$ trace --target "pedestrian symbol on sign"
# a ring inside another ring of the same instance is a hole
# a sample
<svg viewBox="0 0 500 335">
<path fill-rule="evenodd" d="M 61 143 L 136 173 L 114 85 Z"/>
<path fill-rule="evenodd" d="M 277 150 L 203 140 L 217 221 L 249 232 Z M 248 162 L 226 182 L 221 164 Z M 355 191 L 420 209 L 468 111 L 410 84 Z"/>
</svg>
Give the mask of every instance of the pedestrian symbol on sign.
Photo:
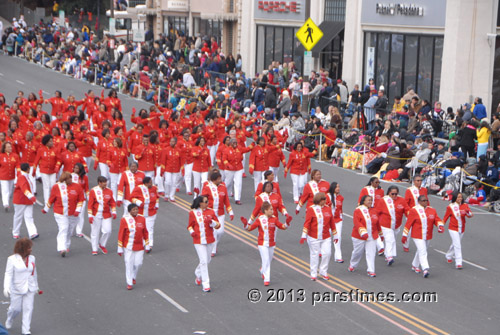
<svg viewBox="0 0 500 335">
<path fill-rule="evenodd" d="M 306 44 L 310 38 L 311 42 L 312 43 L 313 43 L 312 32 L 313 34 L 313 30 L 310 26 L 309 28 L 309 24 L 307 24 L 306 35 L 307 33 Z"/>
</svg>

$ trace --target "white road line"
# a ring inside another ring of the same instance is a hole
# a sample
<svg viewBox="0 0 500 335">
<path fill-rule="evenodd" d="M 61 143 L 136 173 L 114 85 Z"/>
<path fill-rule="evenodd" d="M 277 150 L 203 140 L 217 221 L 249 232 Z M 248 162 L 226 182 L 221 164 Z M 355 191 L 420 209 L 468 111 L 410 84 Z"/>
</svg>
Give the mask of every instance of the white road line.
<svg viewBox="0 0 500 335">
<path fill-rule="evenodd" d="M 0 73 L 0 76 L 4 76 L 4 74 L 2 73 Z"/>
<path fill-rule="evenodd" d="M 51 94 L 48 92 L 43 90 L 42 92 L 45 94 Z"/>
<path fill-rule="evenodd" d="M 159 289 L 154 289 L 154 291 L 181 311 L 185 313 L 188 313 L 188 310 L 187 310 L 182 306 L 175 301 L 162 291 Z"/>
<path fill-rule="evenodd" d="M 487 271 L 488 269 L 484 267 L 479 265 L 466 260 L 463 260 L 463 262 L 471 265 L 483 270 Z M 446 252 L 436 249 L 434 249 L 435 251 L 444 255 L 446 255 Z"/>
<path fill-rule="evenodd" d="M 21 80 L 16 80 L 16 82 L 22 85 L 24 85 L 24 82 L 20 81 Z"/>
<path fill-rule="evenodd" d="M 85 234 L 83 234 L 84 238 L 90 243 L 91 243 L 91 241 L 90 237 Z"/>
</svg>

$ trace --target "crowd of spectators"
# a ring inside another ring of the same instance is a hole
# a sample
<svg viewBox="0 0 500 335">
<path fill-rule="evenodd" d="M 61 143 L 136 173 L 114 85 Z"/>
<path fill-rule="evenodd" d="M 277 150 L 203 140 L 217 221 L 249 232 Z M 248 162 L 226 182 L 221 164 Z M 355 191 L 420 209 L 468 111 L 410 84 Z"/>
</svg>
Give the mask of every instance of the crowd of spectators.
<svg viewBox="0 0 500 335">
<path fill-rule="evenodd" d="M 155 40 L 151 30 L 146 33 L 146 43 L 135 43 L 107 36 L 99 39 L 93 31 L 42 23 L 29 28 L 22 18 L 13 22 L 13 27 L 6 29 L 2 37 L 3 49 L 11 55 L 16 55 L 87 81 L 172 108 L 180 108 L 186 104 L 195 101 L 205 108 L 220 108 L 225 113 L 258 114 L 275 125 L 273 130 L 288 134 L 287 146 L 291 147 L 301 139 L 310 151 L 318 150 L 318 158 L 348 169 L 361 169 L 387 180 L 408 181 L 416 174 L 424 174 L 430 190 L 439 191 L 445 196 L 454 188 L 460 187 L 472 190 L 469 195 L 471 203 L 483 204 L 500 200 L 499 178 L 500 158 L 500 108 L 492 112 L 490 120 L 480 97 L 475 98 L 474 102 L 446 108 L 439 102 L 431 102 L 421 97 L 409 86 L 406 93 L 389 101 L 383 86 L 377 87 L 373 78 L 361 88 L 357 83 L 350 90 L 347 83 L 341 79 L 332 78 L 326 68 L 306 74 L 301 73 L 294 62 L 284 63 L 273 61 L 268 68 L 248 77 L 242 70 L 241 55 L 224 54 L 216 37 L 187 36 L 181 32 L 172 32 Z M 461 172 L 460 185 L 449 185 L 457 171 Z"/>
</svg>

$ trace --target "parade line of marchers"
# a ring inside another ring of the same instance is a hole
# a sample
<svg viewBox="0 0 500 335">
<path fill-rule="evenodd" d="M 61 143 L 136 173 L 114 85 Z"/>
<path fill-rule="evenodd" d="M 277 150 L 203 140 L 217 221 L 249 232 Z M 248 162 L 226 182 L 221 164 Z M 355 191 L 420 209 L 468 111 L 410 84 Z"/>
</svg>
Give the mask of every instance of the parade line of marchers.
<svg viewBox="0 0 500 335">
<path fill-rule="evenodd" d="M 267 302 L 271 303 L 298 302 L 300 303 L 309 302 L 314 306 L 322 303 L 351 302 L 382 302 L 390 303 L 401 302 L 406 303 L 413 302 L 417 303 L 422 302 L 438 302 L 438 296 L 437 292 L 404 292 L 400 294 L 393 292 L 367 292 L 356 289 L 352 289 L 349 291 L 313 291 L 309 293 L 304 289 L 268 289 L 263 292 L 255 288 L 248 291 L 248 300 L 253 303 L 261 302 Z"/>
</svg>

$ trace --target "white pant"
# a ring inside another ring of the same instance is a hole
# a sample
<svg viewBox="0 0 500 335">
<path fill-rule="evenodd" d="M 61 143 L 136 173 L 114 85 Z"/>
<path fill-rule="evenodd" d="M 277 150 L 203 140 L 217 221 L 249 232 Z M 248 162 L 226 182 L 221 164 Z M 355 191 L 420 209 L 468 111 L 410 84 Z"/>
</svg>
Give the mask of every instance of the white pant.
<svg viewBox="0 0 500 335">
<path fill-rule="evenodd" d="M 211 254 L 213 247 L 213 243 L 208 244 L 194 244 L 194 246 L 199 258 L 199 263 L 195 270 L 195 274 L 196 278 L 201 278 L 203 288 L 210 288 L 210 281 L 208 271 L 208 265 L 211 260 Z"/>
<path fill-rule="evenodd" d="M 10 180 L 0 180 L 2 198 L 3 206 L 8 208 L 9 204 L 10 196 L 11 196 L 14 183 L 14 179 Z"/>
<path fill-rule="evenodd" d="M 185 164 L 184 167 L 184 178 L 186 190 L 187 194 L 191 192 L 191 188 L 192 174 L 193 163 L 189 163 L 191 164 Z"/>
<path fill-rule="evenodd" d="M 256 192 L 259 184 L 260 184 L 261 181 L 263 181 L 264 173 L 266 171 L 254 171 L 253 175 L 254 183 L 254 192 Z"/>
<path fill-rule="evenodd" d="M 280 168 L 279 166 L 277 167 L 270 167 L 270 170 L 272 170 L 274 175 L 274 182 L 278 182 L 278 176 Z"/>
<path fill-rule="evenodd" d="M 145 217 L 146 225 L 146 227 L 148 231 L 149 240 L 149 244 L 150 245 L 146 246 L 146 250 L 148 250 L 152 248 L 154 243 L 154 229 L 156 217 L 156 215 L 151 216 Z"/>
<path fill-rule="evenodd" d="M 194 171 L 192 172 L 193 176 L 193 187 L 198 189 L 201 194 L 201 187 L 205 181 L 207 181 L 208 176 L 208 172 L 198 172 Z M 200 194 L 194 194 L 195 197 Z"/>
<path fill-rule="evenodd" d="M 221 174 L 221 178 L 222 182 L 226 183 L 225 182 L 226 176 L 226 170 L 219 170 L 219 171 Z"/>
<path fill-rule="evenodd" d="M 57 243 L 57 252 L 66 251 L 68 243 L 67 241 L 69 234 L 69 216 L 62 215 L 54 213 L 55 220 L 58 226 Z"/>
<path fill-rule="evenodd" d="M 91 224 L 91 237 L 92 251 L 97 252 L 99 245 L 106 246 L 108 240 L 112 230 L 112 218 L 105 219 L 102 217 L 94 217 L 93 224 Z M 100 233 L 103 235 L 99 238 Z"/>
<path fill-rule="evenodd" d="M 298 175 L 296 174 L 291 174 L 291 177 L 293 185 L 293 197 L 295 202 L 299 201 L 299 198 L 307 181 L 307 174 Z"/>
<path fill-rule="evenodd" d="M 93 160 L 92 156 L 87 156 L 89 157 L 83 157 L 84 160 L 86 164 L 88 169 L 89 169 L 89 171 L 92 166 Z"/>
<path fill-rule="evenodd" d="M 452 259 L 454 255 L 456 265 L 462 265 L 462 259 L 461 240 L 462 238 L 464 233 L 459 233 L 458 231 L 450 230 L 449 231 L 449 232 L 452 242 L 448 251 L 446 254 L 446 259 Z"/>
<path fill-rule="evenodd" d="M 410 228 L 407 239 L 407 242 L 403 244 L 403 247 L 408 249 L 410 245 L 411 236 L 411 232 L 412 232 L 411 228 Z"/>
<path fill-rule="evenodd" d="M 50 174 L 41 173 L 42 185 L 43 185 L 44 201 L 44 205 L 48 202 L 50 195 L 51 190 L 54 185 L 55 185 L 56 181 L 56 173 Z"/>
<path fill-rule="evenodd" d="M 110 180 L 109 185 L 110 183 L 110 187 L 113 193 L 113 197 L 116 201 L 117 197 L 117 189 L 120 176 L 120 174 L 114 173 L 109 173 Z"/>
<path fill-rule="evenodd" d="M 144 171 L 145 177 L 150 177 L 152 180 L 154 184 L 155 181 L 155 171 L 153 170 L 149 171 Z"/>
<path fill-rule="evenodd" d="M 33 216 L 33 205 L 28 205 L 14 204 L 14 214 L 13 225 L 12 236 L 20 236 L 20 229 L 22 224 L 23 216 L 25 222 L 29 237 L 37 234 L 37 229 L 34 223 Z"/>
<path fill-rule="evenodd" d="M 131 203 L 131 202 L 125 199 L 123 199 L 123 203 L 122 205 L 124 212 L 123 211 L 123 216 L 125 216 L 128 212 L 128 207 Z"/>
<path fill-rule="evenodd" d="M 86 206 L 87 202 L 85 201 L 83 201 L 82 208 L 80 214 L 78 218 L 79 220 L 76 227 L 76 234 L 83 234 L 83 228 L 85 220 Z"/>
<path fill-rule="evenodd" d="M 176 187 L 176 183 L 179 178 L 180 174 L 181 173 L 177 173 L 165 172 L 164 175 L 164 187 L 165 197 L 172 201 L 175 200 Z"/>
<path fill-rule="evenodd" d="M 32 187 L 32 192 L 34 195 L 37 191 L 37 187 L 36 178 L 32 176 L 33 170 L 33 166 L 30 166 L 30 170 L 29 171 L 28 176 L 30 179 Z M 37 175 L 36 171 L 35 174 L 36 175 Z"/>
<path fill-rule="evenodd" d="M 427 248 L 430 241 L 429 240 L 417 239 L 414 238 L 413 240 L 417 249 L 413 260 L 412 265 L 417 269 L 420 265 L 422 268 L 422 270 L 427 270 L 429 269 L 429 265 L 427 257 Z"/>
<path fill-rule="evenodd" d="M 127 285 L 133 285 L 133 279 L 136 279 L 138 271 L 143 263 L 144 250 L 136 251 L 131 250 L 127 249 L 124 249 L 124 255 L 125 269 L 126 281 Z"/>
<path fill-rule="evenodd" d="M 164 193 L 165 191 L 164 185 L 164 181 L 163 177 L 161 173 L 161 166 L 158 166 L 156 170 L 155 178 L 154 182 L 156 186 L 157 184 L 158 189 L 158 193 Z"/>
<path fill-rule="evenodd" d="M 397 256 L 396 245 L 396 236 L 399 232 L 399 228 L 395 230 L 391 229 L 392 228 L 381 227 L 382 229 L 383 234 L 385 243 L 385 250 L 384 252 L 386 259 L 393 258 Z"/>
<path fill-rule="evenodd" d="M 99 162 L 100 175 L 107 178 L 108 182 L 108 186 L 110 183 L 110 179 L 109 166 L 105 163 L 103 163 Z"/>
<path fill-rule="evenodd" d="M 213 166 L 215 163 L 216 154 L 218 146 L 216 145 L 212 145 L 214 146 L 208 146 L 209 152 L 210 153 L 211 165 Z"/>
<path fill-rule="evenodd" d="M 379 250 L 384 249 L 384 243 L 381 238 L 380 236 L 379 236 L 376 241 L 377 245 L 377 251 L 381 251 Z"/>
<path fill-rule="evenodd" d="M 319 264 L 319 274 L 324 276 L 328 276 L 328 268 L 329 262 L 331 255 L 331 247 L 332 241 L 331 237 L 326 239 L 317 239 L 307 236 L 307 241 L 309 246 L 310 254 L 310 274 L 312 278 L 316 278 L 318 270 L 318 264 Z M 319 262 L 319 256 L 320 252 L 322 256 L 321 263 L 320 265 Z"/>
<path fill-rule="evenodd" d="M 234 193 L 235 201 L 239 201 L 241 200 L 242 180 L 243 173 L 244 169 L 237 171 L 226 170 L 226 184 L 228 191 L 229 193 L 230 191 L 231 187 L 234 183 Z"/>
<path fill-rule="evenodd" d="M 271 262 L 273 258 L 274 252 L 275 247 L 271 247 L 261 246 L 259 244 L 258 248 L 260 253 L 261 259 L 261 268 L 260 272 L 264 277 L 264 281 L 269 283 L 270 279 Z"/>
<path fill-rule="evenodd" d="M 68 216 L 68 229 L 66 243 L 66 249 L 69 250 L 71 243 L 71 237 L 74 233 L 76 228 L 79 223 L 80 219 L 78 215 L 78 217 L 72 216 Z"/>
<path fill-rule="evenodd" d="M 341 221 L 336 223 L 336 229 L 338 238 L 338 242 L 336 243 L 334 243 L 335 260 L 339 260 L 343 259 L 342 256 L 341 244 L 342 240 L 342 233 L 343 221 Z"/>
<path fill-rule="evenodd" d="M 215 255 L 217 252 L 217 246 L 221 238 L 224 233 L 224 227 L 225 215 L 218 215 L 218 220 L 220 224 L 220 225 L 219 229 L 214 229 L 214 234 L 215 240 L 212 253 L 213 252 Z"/>
<path fill-rule="evenodd" d="M 22 334 L 29 334 L 32 316 L 34 301 L 35 292 L 28 292 L 25 294 L 19 294 L 11 293 L 10 298 L 10 305 L 7 312 L 7 320 L 11 322 L 23 311 L 22 322 Z"/>
<path fill-rule="evenodd" d="M 372 239 L 368 240 L 363 240 L 352 237 L 353 247 L 353 251 L 351 256 L 350 265 L 351 267 L 355 268 L 358 266 L 364 251 L 367 264 L 367 272 L 375 272 L 375 265 L 376 245 L 376 241 Z"/>
</svg>

